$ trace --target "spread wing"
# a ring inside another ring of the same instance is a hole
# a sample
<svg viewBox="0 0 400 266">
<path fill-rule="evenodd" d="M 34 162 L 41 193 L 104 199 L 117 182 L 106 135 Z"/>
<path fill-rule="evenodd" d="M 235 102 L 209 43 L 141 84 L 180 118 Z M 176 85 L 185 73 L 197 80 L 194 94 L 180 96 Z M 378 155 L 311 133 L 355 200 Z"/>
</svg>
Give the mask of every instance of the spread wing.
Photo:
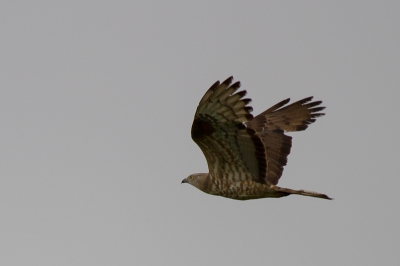
<svg viewBox="0 0 400 266">
<path fill-rule="evenodd" d="M 256 131 L 263 143 L 266 153 L 266 158 L 267 170 L 265 178 L 260 180 L 263 183 L 276 185 L 282 175 L 283 169 L 287 162 L 287 156 L 289 155 L 292 144 L 291 143 L 292 137 L 284 135 L 284 131 L 288 132 L 293 131 L 301 131 L 306 129 L 310 123 L 315 122 L 316 118 L 325 114 L 319 112 L 325 109 L 325 107 L 318 107 L 323 102 L 319 101 L 311 102 L 313 97 L 309 97 L 286 106 L 290 99 L 282 101 L 263 112 L 250 121 L 246 122 L 247 127 Z"/>
<path fill-rule="evenodd" d="M 210 173 L 214 177 L 219 179 L 240 180 L 251 180 L 258 181 L 259 177 L 266 175 L 266 167 L 265 150 L 264 145 L 261 139 L 254 129 L 247 127 L 245 123 L 253 119 L 251 114 L 252 108 L 247 104 L 252 100 L 248 99 L 243 99 L 247 91 L 242 91 L 235 93 L 240 88 L 240 83 L 237 82 L 231 85 L 233 78 L 231 77 L 221 83 L 217 82 L 205 93 L 198 106 L 194 119 L 191 132 L 192 138 L 198 145 L 205 155 Z"/>
</svg>

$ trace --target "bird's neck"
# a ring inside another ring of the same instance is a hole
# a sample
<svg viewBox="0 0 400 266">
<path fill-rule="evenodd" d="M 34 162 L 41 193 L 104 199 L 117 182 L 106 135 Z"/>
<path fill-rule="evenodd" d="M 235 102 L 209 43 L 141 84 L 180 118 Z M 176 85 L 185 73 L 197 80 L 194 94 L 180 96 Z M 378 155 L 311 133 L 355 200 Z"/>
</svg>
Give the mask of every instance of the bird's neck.
<svg viewBox="0 0 400 266">
<path fill-rule="evenodd" d="M 209 188 L 210 174 L 208 173 L 206 174 L 204 174 L 198 177 L 197 184 L 197 186 L 196 187 L 202 191 L 208 193 Z"/>
</svg>

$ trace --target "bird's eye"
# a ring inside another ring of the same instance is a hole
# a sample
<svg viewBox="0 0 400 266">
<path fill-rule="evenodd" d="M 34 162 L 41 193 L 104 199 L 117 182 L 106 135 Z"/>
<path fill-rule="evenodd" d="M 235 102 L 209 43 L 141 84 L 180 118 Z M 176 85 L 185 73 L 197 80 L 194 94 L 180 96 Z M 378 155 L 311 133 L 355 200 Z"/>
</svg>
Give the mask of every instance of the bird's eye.
<svg viewBox="0 0 400 266">
<path fill-rule="evenodd" d="M 190 180 L 193 180 L 194 178 L 194 176 L 190 176 Z"/>
</svg>

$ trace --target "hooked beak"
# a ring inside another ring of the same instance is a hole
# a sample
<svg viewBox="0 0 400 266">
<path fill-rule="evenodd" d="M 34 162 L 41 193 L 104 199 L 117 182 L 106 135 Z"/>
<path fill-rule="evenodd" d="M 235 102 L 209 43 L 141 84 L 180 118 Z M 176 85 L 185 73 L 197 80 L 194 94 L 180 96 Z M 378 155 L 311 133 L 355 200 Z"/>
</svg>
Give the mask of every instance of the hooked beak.
<svg viewBox="0 0 400 266">
<path fill-rule="evenodd" d="M 186 183 L 187 183 L 187 179 L 186 178 L 182 180 L 181 184 Z"/>
</svg>

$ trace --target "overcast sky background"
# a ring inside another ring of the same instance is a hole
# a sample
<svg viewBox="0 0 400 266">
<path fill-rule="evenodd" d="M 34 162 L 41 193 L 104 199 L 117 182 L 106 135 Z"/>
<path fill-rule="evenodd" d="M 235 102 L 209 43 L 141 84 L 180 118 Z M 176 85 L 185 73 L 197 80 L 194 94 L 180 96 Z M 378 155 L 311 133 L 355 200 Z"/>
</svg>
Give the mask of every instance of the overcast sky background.
<svg viewBox="0 0 400 266">
<path fill-rule="evenodd" d="M 400 15 L 400 3 L 396 1 L 207 1 L 200 4 L 187 1 L 129 1 L 7 1 L 2 1 L 0 12 L 0 265 L 338 265 L 393 265 L 400 260 L 399 164 Z M 208 171 L 203 154 L 190 137 L 190 129 L 196 106 L 207 89 L 217 80 L 223 80 L 232 75 L 248 92 L 255 114 L 288 97 L 294 101 L 313 95 L 327 107 L 326 114 L 304 132 L 293 133 L 293 149 L 279 185 L 295 189 L 308 189 L 328 194 L 334 201 L 298 196 L 241 202 L 205 194 L 189 185 L 181 185 L 181 180 L 191 173 Z"/>
</svg>

